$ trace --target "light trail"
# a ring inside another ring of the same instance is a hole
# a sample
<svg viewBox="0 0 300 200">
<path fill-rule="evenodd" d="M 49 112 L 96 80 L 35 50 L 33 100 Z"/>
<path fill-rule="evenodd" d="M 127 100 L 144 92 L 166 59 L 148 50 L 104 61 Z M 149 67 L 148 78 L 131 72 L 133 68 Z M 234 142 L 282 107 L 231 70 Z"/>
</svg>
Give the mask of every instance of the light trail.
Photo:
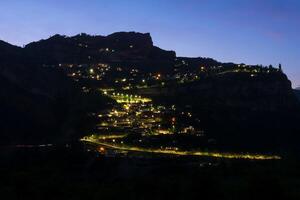
<svg viewBox="0 0 300 200">
<path fill-rule="evenodd" d="M 97 144 L 101 145 L 108 148 L 117 149 L 115 150 L 131 151 L 149 153 L 166 154 L 184 156 L 194 156 L 213 157 L 217 158 L 236 159 L 259 160 L 276 160 L 283 159 L 279 156 L 275 155 L 251 154 L 247 154 L 229 153 L 206 152 L 196 151 L 188 151 L 172 150 L 154 149 L 150 149 L 138 147 L 134 147 L 122 146 L 102 142 L 87 138 L 83 138 L 85 139 L 81 139 L 81 141 L 94 143 Z"/>
<path fill-rule="evenodd" d="M 127 136 L 127 134 L 122 134 L 124 135 L 99 135 L 95 136 L 97 137 L 98 140 L 114 139 L 118 139 L 123 138 Z M 80 140 L 83 141 L 91 140 L 95 141 L 96 140 L 91 137 L 96 137 L 93 135 L 89 137 L 84 137 Z M 92 139 L 89 139 L 90 138 Z"/>
</svg>

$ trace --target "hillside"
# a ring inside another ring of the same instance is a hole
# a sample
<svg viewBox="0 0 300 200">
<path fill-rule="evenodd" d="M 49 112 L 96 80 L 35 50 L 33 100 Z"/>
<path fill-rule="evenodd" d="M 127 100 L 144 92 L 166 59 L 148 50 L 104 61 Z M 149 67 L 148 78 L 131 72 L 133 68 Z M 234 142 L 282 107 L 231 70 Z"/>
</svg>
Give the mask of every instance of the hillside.
<svg viewBox="0 0 300 200">
<path fill-rule="evenodd" d="M 26 52 L 35 57 L 37 63 L 42 64 L 53 65 L 61 63 L 71 63 L 75 64 L 86 63 L 84 64 L 103 62 L 125 66 L 135 66 L 150 71 L 154 68 L 166 68 L 170 69 L 172 67 L 175 57 L 175 52 L 163 50 L 153 45 L 152 39 L 149 33 L 144 34 L 133 32 L 120 32 L 105 36 L 93 36 L 85 34 L 81 34 L 71 37 L 59 35 L 55 35 L 45 40 L 31 43 L 25 46 Z"/>
<path fill-rule="evenodd" d="M 1 144 L 16 143 L 38 143 L 67 140 L 71 139 L 70 135 L 77 135 L 79 130 L 74 124 L 74 120 L 84 119 L 84 112 L 77 103 L 84 103 L 85 99 L 76 85 L 61 72 L 53 69 L 43 68 L 35 63 L 33 59 L 21 48 L 13 46 L 7 43 L 1 42 L 0 47 L 0 101 L 1 125 L 0 129 L 1 135 Z M 101 108 L 101 100 L 99 104 Z"/>
<path fill-rule="evenodd" d="M 199 58 L 176 57 L 175 52 L 163 50 L 153 45 L 152 39 L 149 33 L 119 32 L 106 36 L 93 36 L 85 34 L 81 34 L 71 37 L 59 35 L 55 35 L 47 39 L 31 43 L 22 48 L 14 46 L 4 42 L 0 42 L 0 101 L 3 125 L 0 130 L 3 141 L 26 142 L 36 142 L 58 140 L 76 139 L 86 131 L 88 126 L 94 122 L 92 118 L 87 118 L 88 114 L 95 113 L 100 109 L 106 109 L 111 100 L 95 92 L 83 92 L 82 88 L 90 87 L 98 91 L 101 86 L 121 90 L 128 88 L 134 93 L 151 97 L 159 103 L 177 106 L 183 110 L 187 108 L 191 109 L 200 120 L 200 124 L 207 133 L 225 143 L 238 145 L 242 139 L 250 146 L 263 146 L 267 143 L 280 146 L 282 141 L 296 141 L 298 128 L 294 126 L 299 118 L 299 103 L 291 87 L 291 83 L 280 67 L 226 63 L 219 62 L 211 58 Z M 282 134 L 285 130 L 289 133 Z"/>
</svg>

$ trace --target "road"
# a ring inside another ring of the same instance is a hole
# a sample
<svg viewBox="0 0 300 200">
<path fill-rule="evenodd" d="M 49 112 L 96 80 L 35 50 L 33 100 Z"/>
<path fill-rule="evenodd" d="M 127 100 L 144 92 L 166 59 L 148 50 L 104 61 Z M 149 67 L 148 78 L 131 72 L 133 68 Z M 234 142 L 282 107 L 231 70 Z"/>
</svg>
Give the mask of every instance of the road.
<svg viewBox="0 0 300 200">
<path fill-rule="evenodd" d="M 194 156 L 211 157 L 229 159 L 237 159 L 258 160 L 280 160 L 281 158 L 280 156 L 276 155 L 250 154 L 244 153 L 226 153 L 214 152 L 192 151 L 171 150 L 161 149 L 153 149 L 138 147 L 125 146 L 125 145 L 112 144 L 98 140 L 97 140 L 86 138 L 82 139 L 81 140 L 81 141 L 88 142 L 100 145 L 104 147 L 119 150 L 137 152 L 150 153 L 165 154 L 183 156 Z"/>
</svg>

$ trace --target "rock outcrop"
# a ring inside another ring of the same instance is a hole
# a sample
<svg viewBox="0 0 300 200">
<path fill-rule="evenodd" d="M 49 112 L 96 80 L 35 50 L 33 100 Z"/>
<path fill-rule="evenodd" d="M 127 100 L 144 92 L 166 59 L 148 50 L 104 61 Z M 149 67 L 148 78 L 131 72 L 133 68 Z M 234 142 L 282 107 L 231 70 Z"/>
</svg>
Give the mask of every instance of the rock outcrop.
<svg viewBox="0 0 300 200">
<path fill-rule="evenodd" d="M 71 37 L 56 35 L 49 38 L 49 39 L 31 43 L 25 46 L 25 51 L 33 57 L 40 64 L 49 64 L 47 65 L 63 63 L 87 63 L 85 64 L 103 62 L 113 64 L 118 64 L 124 66 L 135 66 L 135 67 L 150 71 L 156 68 L 166 68 L 170 69 L 173 65 L 176 56 L 174 51 L 165 51 L 153 45 L 152 39 L 149 33 L 141 34 L 143 33 L 129 32 L 119 32 L 106 36 L 93 36 L 85 34 L 81 34 Z"/>
</svg>

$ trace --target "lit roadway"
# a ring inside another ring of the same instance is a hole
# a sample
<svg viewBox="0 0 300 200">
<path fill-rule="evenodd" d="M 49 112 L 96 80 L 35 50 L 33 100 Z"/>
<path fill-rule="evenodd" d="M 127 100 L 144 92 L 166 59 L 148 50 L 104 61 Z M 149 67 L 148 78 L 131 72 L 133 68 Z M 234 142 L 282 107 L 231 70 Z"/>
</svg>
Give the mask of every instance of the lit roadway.
<svg viewBox="0 0 300 200">
<path fill-rule="evenodd" d="M 282 158 L 280 156 L 272 155 L 253 154 L 233 153 L 221 153 L 213 152 L 191 151 L 170 150 L 158 149 L 153 149 L 138 147 L 133 147 L 122 145 L 112 144 L 93 139 L 91 138 L 86 137 L 80 140 L 82 141 L 89 142 L 103 146 L 107 148 L 109 148 L 119 150 L 129 151 L 140 152 L 148 153 L 167 154 L 171 155 L 188 156 L 198 156 L 213 157 L 217 158 L 238 159 L 259 160 L 278 160 Z"/>
</svg>

